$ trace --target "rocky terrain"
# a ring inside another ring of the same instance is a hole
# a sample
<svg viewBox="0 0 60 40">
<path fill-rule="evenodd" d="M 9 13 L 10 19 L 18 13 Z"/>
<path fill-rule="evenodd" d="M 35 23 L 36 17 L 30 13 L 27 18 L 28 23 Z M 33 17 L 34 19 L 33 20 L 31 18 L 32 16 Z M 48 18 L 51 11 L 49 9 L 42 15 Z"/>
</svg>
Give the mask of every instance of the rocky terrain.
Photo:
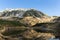
<svg viewBox="0 0 60 40">
<path fill-rule="evenodd" d="M 45 14 L 40 11 L 33 9 L 7 9 L 9 10 L 5 10 L 1 12 L 0 13 L 0 40 L 48 40 L 52 38 L 52 39 L 59 38 L 60 38 L 60 17 L 56 16 L 49 16 Z"/>
</svg>

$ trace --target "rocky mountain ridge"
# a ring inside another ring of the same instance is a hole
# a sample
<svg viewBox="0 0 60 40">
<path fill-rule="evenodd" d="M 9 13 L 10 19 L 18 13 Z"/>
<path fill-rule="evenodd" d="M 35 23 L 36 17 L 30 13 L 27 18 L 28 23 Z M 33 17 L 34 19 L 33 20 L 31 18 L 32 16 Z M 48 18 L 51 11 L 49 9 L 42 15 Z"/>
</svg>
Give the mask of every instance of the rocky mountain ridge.
<svg viewBox="0 0 60 40">
<path fill-rule="evenodd" d="M 39 17 L 44 15 L 45 17 L 45 14 L 40 11 L 33 9 L 11 9 L 9 10 L 5 10 L 1 12 L 0 12 L 2 17 L 21 17 L 28 16 Z"/>
</svg>

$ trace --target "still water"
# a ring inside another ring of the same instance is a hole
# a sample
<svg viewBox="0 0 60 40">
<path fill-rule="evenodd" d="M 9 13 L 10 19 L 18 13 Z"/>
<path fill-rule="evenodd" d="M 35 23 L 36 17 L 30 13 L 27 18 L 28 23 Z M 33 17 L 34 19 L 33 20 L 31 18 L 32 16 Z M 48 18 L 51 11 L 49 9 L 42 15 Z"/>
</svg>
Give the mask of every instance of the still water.
<svg viewBox="0 0 60 40">
<path fill-rule="evenodd" d="M 48 39 L 51 40 L 60 40 L 58 39 Z"/>
</svg>

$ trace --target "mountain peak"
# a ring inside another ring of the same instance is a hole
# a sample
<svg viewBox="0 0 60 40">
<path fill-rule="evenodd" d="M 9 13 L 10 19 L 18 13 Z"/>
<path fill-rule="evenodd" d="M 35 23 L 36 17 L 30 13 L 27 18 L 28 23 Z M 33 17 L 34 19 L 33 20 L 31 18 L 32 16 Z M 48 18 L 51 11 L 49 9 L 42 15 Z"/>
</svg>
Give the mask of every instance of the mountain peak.
<svg viewBox="0 0 60 40">
<path fill-rule="evenodd" d="M 10 8 L 6 9 L 4 11 L 0 12 L 0 16 L 3 17 L 19 17 L 20 18 L 28 16 L 38 17 L 47 16 L 45 14 L 40 11 L 37 10 L 33 8 L 29 8 L 25 9 L 26 8 L 21 8 L 13 9 Z"/>
</svg>

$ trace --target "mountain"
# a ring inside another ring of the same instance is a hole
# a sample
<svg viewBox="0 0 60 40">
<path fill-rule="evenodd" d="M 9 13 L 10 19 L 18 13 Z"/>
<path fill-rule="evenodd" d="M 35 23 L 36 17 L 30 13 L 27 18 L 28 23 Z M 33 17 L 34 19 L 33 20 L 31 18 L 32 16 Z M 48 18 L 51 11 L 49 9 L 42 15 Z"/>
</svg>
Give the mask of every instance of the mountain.
<svg viewBox="0 0 60 40">
<path fill-rule="evenodd" d="M 49 16 L 38 10 L 34 9 L 23 9 L 17 8 L 19 9 L 10 9 L 2 11 L 0 11 L 0 40 L 21 40 L 19 39 L 24 40 L 49 40 L 50 38 L 54 39 L 52 38 L 60 37 L 60 24 L 59 20 L 60 22 L 60 17 L 56 16 Z"/>
<path fill-rule="evenodd" d="M 39 17 L 46 16 L 48 16 L 40 11 L 33 9 L 7 9 L 9 10 L 5 10 L 1 12 L 0 11 L 1 15 L 0 16 L 3 17 L 15 17 L 22 18 L 28 16 Z"/>
</svg>

